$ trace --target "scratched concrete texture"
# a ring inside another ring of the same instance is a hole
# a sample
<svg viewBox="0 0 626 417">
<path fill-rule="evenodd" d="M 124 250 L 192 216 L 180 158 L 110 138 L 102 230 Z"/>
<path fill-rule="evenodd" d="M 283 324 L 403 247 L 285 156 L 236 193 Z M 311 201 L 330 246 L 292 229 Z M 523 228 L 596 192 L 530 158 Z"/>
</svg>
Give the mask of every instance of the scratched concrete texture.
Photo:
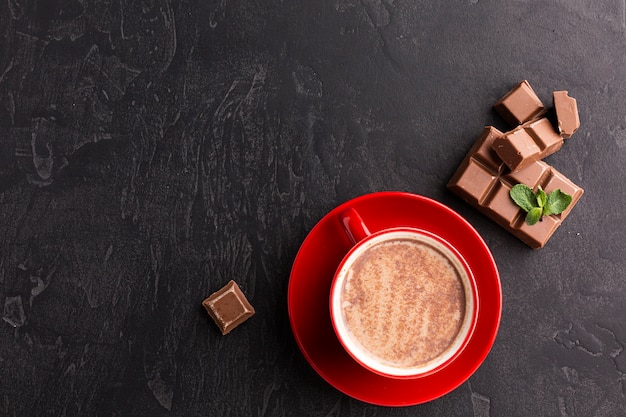
<svg viewBox="0 0 626 417">
<path fill-rule="evenodd" d="M 299 0 L 183 1 L 5 0 L 0 6 L 0 416 L 471 416 L 476 417 L 525 416 L 626 416 L 626 102 L 626 8 L 624 0 L 447 0 Z M 286 298 L 290 269 L 302 240 L 326 212 L 353 197 L 380 190 L 401 190 L 425 195 L 449 205 L 476 227 L 492 250 L 503 281 L 503 314 L 499 332 L 488 358 L 470 379 L 448 395 L 422 405 L 398 408 L 369 405 L 344 395 L 321 379 L 300 353 L 290 329 Z M 548 106 L 553 90 L 566 90 L 578 100 L 582 127 L 548 162 L 586 190 L 585 195 L 545 248 L 533 251 L 445 189 L 446 183 L 485 124 L 506 128 L 490 106 L 521 79 L 527 79 Z M 256 309 L 256 316 L 224 338 L 199 303 L 231 279 L 236 279 Z"/>
</svg>

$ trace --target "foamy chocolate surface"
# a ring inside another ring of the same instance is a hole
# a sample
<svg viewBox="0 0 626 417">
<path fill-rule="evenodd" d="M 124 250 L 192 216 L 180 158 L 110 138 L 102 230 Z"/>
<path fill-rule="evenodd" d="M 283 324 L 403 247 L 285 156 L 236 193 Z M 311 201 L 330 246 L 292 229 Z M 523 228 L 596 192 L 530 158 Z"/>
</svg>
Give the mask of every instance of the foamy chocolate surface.
<svg viewBox="0 0 626 417">
<path fill-rule="evenodd" d="M 438 249 L 425 242 L 410 238 L 398 237 L 375 244 L 364 251 L 353 264 L 347 274 L 342 301 L 345 324 L 353 336 L 354 340 L 377 361 L 393 367 L 416 367 L 425 365 L 441 356 L 454 342 L 463 324 L 466 307 L 465 291 L 460 273 L 447 256 Z"/>
</svg>

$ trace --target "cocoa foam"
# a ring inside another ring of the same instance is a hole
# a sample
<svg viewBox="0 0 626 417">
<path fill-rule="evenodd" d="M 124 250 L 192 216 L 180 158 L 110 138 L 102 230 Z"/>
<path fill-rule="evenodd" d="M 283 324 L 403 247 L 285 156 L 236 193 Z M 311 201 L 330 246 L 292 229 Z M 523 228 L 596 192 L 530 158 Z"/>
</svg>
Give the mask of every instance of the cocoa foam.
<svg viewBox="0 0 626 417">
<path fill-rule="evenodd" d="M 444 363 L 462 343 L 469 324 L 468 318 L 473 305 L 467 274 L 458 260 L 447 248 L 435 240 L 415 233 L 393 232 L 375 238 L 355 250 L 338 275 L 343 282 L 332 302 L 340 315 L 335 325 L 349 351 L 367 366 L 384 373 L 401 375 L 423 372 Z"/>
</svg>

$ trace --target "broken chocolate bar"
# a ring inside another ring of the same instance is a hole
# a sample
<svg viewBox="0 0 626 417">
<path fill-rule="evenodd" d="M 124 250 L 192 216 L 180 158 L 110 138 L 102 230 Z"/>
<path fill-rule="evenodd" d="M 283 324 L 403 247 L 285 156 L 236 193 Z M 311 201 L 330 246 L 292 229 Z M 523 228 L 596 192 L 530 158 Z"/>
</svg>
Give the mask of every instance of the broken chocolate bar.
<svg viewBox="0 0 626 417">
<path fill-rule="evenodd" d="M 557 119 L 558 129 L 561 136 L 566 139 L 570 138 L 578 129 L 580 127 L 580 123 L 576 99 L 569 97 L 567 91 L 553 91 L 553 101 Z"/>
<path fill-rule="evenodd" d="M 533 162 L 544 158 L 559 150 L 563 144 L 563 138 L 556 131 L 550 122 L 547 118 L 542 118 L 524 124 L 510 131 L 495 139 L 492 146 L 498 156 L 509 168 L 513 172 L 517 171 L 529 165 Z"/>
<path fill-rule="evenodd" d="M 524 168 L 516 172 L 512 172 L 493 150 L 492 145 L 503 133 L 488 125 L 484 130 L 449 182 L 448 188 L 490 218 L 531 247 L 537 249 L 544 246 L 581 197 L 584 191 L 555 169 L 541 161 L 534 161 Z M 546 193 L 559 189 L 572 196 L 572 202 L 565 211 L 557 215 L 544 216 L 541 221 L 530 227 L 525 221 L 526 212 L 516 205 L 510 197 L 510 188 L 519 183 L 525 184 L 536 191 L 540 185 Z"/>
<path fill-rule="evenodd" d="M 222 288 L 205 299 L 202 304 L 216 324 L 223 335 L 228 333 L 253 315 L 255 311 L 242 292 L 237 284 L 232 280 Z"/>
<path fill-rule="evenodd" d="M 542 116 L 547 111 L 545 107 L 529 84 L 527 80 L 523 80 L 494 104 L 494 108 L 500 115 L 500 116 L 512 126 L 518 125 Z"/>
</svg>

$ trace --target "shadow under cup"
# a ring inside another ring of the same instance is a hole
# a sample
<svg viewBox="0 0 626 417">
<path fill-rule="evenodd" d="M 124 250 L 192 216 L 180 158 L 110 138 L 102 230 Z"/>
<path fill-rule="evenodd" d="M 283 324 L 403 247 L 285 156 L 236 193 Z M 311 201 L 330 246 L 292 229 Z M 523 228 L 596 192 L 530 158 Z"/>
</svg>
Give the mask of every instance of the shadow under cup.
<svg viewBox="0 0 626 417">
<path fill-rule="evenodd" d="M 468 265 L 457 250 L 444 240 L 429 232 L 410 228 L 394 228 L 371 234 L 355 212 L 350 212 L 351 221 L 340 218 L 349 236 L 355 244 L 337 269 L 331 288 L 330 299 L 330 311 L 333 327 L 343 347 L 359 364 L 376 373 L 393 378 L 415 378 L 432 374 L 452 362 L 462 351 L 469 341 L 476 323 L 478 307 L 476 284 Z M 356 217 L 356 225 L 352 220 Z"/>
</svg>

